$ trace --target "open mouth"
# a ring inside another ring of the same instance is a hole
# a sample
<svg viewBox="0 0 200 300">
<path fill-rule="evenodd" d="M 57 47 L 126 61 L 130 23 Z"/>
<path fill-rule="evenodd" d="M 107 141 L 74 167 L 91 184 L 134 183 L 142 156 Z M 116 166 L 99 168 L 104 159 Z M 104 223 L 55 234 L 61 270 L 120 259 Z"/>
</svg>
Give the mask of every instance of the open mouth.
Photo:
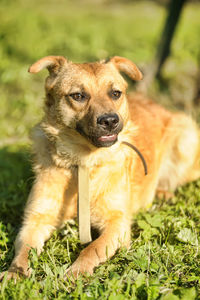
<svg viewBox="0 0 200 300">
<path fill-rule="evenodd" d="M 80 126 L 77 126 L 77 130 L 81 135 L 90 140 L 91 143 L 97 147 L 109 147 L 116 143 L 118 139 L 118 134 L 116 133 L 103 135 L 99 136 L 93 135 L 86 135 L 85 133 Z"/>
<path fill-rule="evenodd" d="M 98 141 L 103 142 L 113 142 L 117 140 L 117 134 L 114 134 L 110 135 L 100 136 L 98 139 Z"/>
<path fill-rule="evenodd" d="M 93 139 L 93 144 L 98 147 L 109 147 L 116 143 L 118 139 L 118 135 L 116 134 L 112 134 L 110 135 L 103 135 L 95 139 Z"/>
</svg>

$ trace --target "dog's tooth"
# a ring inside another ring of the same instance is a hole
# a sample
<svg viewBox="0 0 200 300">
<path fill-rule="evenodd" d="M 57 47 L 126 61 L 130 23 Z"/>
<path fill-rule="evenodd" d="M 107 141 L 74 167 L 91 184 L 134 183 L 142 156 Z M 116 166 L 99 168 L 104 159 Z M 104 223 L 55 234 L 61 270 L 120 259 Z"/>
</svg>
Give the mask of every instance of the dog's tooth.
<svg viewBox="0 0 200 300">
<path fill-rule="evenodd" d="M 117 135 L 115 134 L 111 135 L 103 136 L 99 137 L 100 142 L 101 141 L 114 141 L 116 139 Z"/>
</svg>

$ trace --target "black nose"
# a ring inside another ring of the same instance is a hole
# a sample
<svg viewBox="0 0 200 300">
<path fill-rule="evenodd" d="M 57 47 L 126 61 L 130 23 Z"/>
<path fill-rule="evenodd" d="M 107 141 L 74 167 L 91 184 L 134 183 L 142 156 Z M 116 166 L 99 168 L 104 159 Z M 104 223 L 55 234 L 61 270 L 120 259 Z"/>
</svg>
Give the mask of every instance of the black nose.
<svg viewBox="0 0 200 300">
<path fill-rule="evenodd" d="M 116 128 L 119 122 L 119 118 L 117 114 L 115 113 L 111 114 L 104 114 L 98 117 L 97 120 L 97 124 L 99 125 L 105 129 L 109 129 L 110 130 Z"/>
</svg>

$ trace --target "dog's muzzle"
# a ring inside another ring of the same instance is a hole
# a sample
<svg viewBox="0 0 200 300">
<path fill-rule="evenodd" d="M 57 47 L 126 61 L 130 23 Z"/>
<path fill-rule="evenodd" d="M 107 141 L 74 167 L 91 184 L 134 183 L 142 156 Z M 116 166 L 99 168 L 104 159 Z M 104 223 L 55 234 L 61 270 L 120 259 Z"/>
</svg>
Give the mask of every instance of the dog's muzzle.
<svg viewBox="0 0 200 300">
<path fill-rule="evenodd" d="M 120 121 L 119 116 L 115 113 L 108 113 L 110 114 L 106 114 L 100 115 L 97 119 L 97 124 L 99 131 L 103 134 L 98 137 L 97 136 L 96 145 L 99 147 L 108 147 L 112 145 L 117 141 L 117 137 L 119 132 L 119 125 Z"/>
<path fill-rule="evenodd" d="M 76 128 L 79 133 L 89 139 L 91 143 L 97 147 L 109 147 L 116 143 L 118 139 L 118 135 L 121 130 L 122 130 L 123 126 L 123 122 L 121 121 L 119 116 L 115 113 L 106 113 L 108 114 L 103 114 L 97 117 L 96 120 L 95 125 L 88 124 L 88 133 L 84 130 L 84 126 L 80 126 L 83 124 L 79 123 L 78 123 Z"/>
</svg>

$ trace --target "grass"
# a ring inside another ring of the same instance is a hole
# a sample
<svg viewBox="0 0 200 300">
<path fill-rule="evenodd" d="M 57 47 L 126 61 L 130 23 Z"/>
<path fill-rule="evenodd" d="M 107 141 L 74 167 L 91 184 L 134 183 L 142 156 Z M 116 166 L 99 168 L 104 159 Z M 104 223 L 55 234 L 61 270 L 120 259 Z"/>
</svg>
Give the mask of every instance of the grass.
<svg viewBox="0 0 200 300">
<path fill-rule="evenodd" d="M 85 2 L 61 0 L 57 4 L 53 1 L 2 0 L 0 8 L 1 25 L 0 40 L 0 121 L 0 268 L 0 272 L 7 269 L 14 255 L 13 244 L 22 220 L 22 214 L 33 179 L 29 150 L 28 133 L 30 129 L 42 116 L 43 83 L 46 71 L 34 76 L 27 73 L 28 66 L 39 58 L 48 54 L 63 55 L 75 61 L 90 61 L 108 56 L 119 55 L 128 57 L 144 68 L 151 59 L 155 49 L 166 13 L 163 7 L 153 2 L 135 2 L 102 4 L 89 4 Z M 80 277 L 75 283 L 63 279 L 64 270 L 75 260 L 82 248 L 78 239 L 77 223 L 69 223 L 61 230 L 55 233 L 45 245 L 43 253 L 38 258 L 33 248 L 30 254 L 30 264 L 34 271 L 30 279 L 23 279 L 16 284 L 12 281 L 0 283 L 0 299 L 107 299 L 111 300 L 132 299 L 153 299 L 170 300 L 183 299 L 187 300 L 200 299 L 200 255 L 199 251 L 200 213 L 200 180 L 178 189 L 172 200 L 167 202 L 155 200 L 152 207 L 148 212 L 142 211 L 134 219 L 132 230 L 132 242 L 130 250 L 122 249 L 110 260 L 97 268 L 93 276 L 85 279 Z M 198 67 L 198 52 L 200 48 L 199 36 L 200 24 L 199 16 L 200 4 L 187 4 L 172 47 L 172 55 L 165 66 L 163 73 L 168 84 L 161 91 L 159 82 L 155 82 L 154 93 L 160 100 L 173 98 L 175 104 L 180 103 L 182 98 L 185 102 L 192 100 L 194 93 L 194 80 Z"/>
</svg>

